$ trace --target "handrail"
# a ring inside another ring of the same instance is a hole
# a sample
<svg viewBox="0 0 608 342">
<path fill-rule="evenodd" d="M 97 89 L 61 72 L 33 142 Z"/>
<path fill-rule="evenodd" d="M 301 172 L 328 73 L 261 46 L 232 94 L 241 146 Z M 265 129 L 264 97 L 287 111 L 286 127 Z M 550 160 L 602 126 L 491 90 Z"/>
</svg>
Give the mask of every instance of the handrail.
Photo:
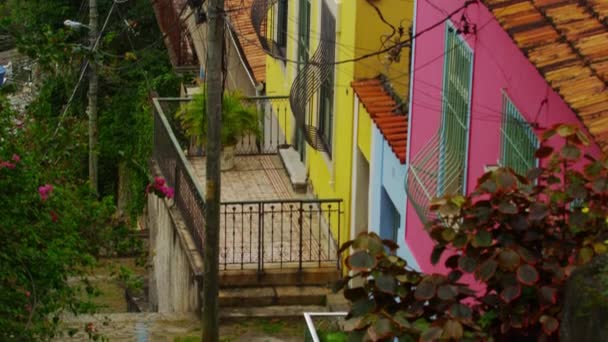
<svg viewBox="0 0 608 342">
<path fill-rule="evenodd" d="M 154 98 L 153 101 L 155 108 L 164 127 L 170 138 L 173 145 L 176 150 L 179 157 L 184 166 L 188 176 L 189 177 L 194 180 L 196 179 L 194 171 L 190 163 L 183 152 L 179 143 L 173 132 L 173 131 L 159 103 L 159 100 L 166 100 L 166 98 Z M 204 193 L 200 185 L 198 182 L 194 182 L 195 187 L 200 196 L 204 199 Z"/>
</svg>

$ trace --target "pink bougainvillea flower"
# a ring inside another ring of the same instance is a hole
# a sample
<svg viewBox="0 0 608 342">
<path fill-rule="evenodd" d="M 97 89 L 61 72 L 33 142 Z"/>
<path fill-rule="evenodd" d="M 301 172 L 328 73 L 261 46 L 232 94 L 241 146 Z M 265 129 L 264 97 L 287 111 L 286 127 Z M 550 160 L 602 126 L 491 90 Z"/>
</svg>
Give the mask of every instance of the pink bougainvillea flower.
<svg viewBox="0 0 608 342">
<path fill-rule="evenodd" d="M 13 154 L 12 159 L 15 162 L 19 162 L 21 159 L 19 155 L 15 154 Z"/>
<path fill-rule="evenodd" d="M 50 194 L 51 194 L 53 190 L 53 186 L 50 184 L 45 184 L 44 186 L 40 186 L 38 189 L 38 191 L 42 201 L 45 202 L 48 198 Z"/>
<path fill-rule="evenodd" d="M 6 161 L 2 161 L 1 163 L 0 161 L 0 169 L 5 168 L 5 167 L 9 169 L 14 169 L 16 165 L 10 162 Z"/>
<path fill-rule="evenodd" d="M 167 198 L 172 199 L 174 196 L 174 189 L 170 187 L 166 187 L 164 193 Z"/>
<path fill-rule="evenodd" d="M 155 186 L 159 188 L 165 185 L 165 180 L 161 177 L 155 177 Z"/>
</svg>

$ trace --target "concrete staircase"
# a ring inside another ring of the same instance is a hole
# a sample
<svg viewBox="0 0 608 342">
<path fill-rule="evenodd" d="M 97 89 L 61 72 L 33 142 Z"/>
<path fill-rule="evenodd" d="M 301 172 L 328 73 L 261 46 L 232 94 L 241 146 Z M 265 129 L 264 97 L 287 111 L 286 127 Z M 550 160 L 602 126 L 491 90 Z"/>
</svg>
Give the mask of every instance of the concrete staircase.
<svg viewBox="0 0 608 342">
<path fill-rule="evenodd" d="M 344 311 L 348 309 L 348 304 L 342 294 L 333 294 L 329 288 L 318 286 L 266 286 L 262 287 L 234 288 L 224 288 L 219 291 L 219 301 L 222 317 L 301 317 L 304 312 L 315 312 Z"/>
</svg>

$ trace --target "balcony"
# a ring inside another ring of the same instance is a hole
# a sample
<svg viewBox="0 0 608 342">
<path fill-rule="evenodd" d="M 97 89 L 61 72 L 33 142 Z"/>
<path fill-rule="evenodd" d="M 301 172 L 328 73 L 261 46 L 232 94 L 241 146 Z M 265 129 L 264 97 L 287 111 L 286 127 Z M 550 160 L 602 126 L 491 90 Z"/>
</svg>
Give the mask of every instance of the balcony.
<svg viewBox="0 0 608 342">
<path fill-rule="evenodd" d="M 256 97 L 247 99 L 256 105 L 263 114 L 260 123 L 262 133 L 259 138 L 248 136 L 242 138 L 236 146 L 235 168 L 222 172 L 220 246 L 220 268 L 225 271 L 253 271 L 260 275 L 271 269 L 301 271 L 305 269 L 328 269 L 338 272 L 340 264 L 337 252 L 341 237 L 331 233 L 340 231 L 341 222 L 344 222 L 343 204 L 341 199 L 314 199 L 311 195 L 298 193 L 293 190 L 279 154 L 279 149 L 289 145 L 289 140 L 283 135 L 280 127 L 286 120 L 289 105 L 286 97 Z M 181 98 L 155 98 L 154 103 L 154 142 L 153 157 L 168 184 L 175 188 L 174 204 L 180 212 L 199 252 L 203 252 L 205 231 L 205 206 L 203 194 L 206 170 L 204 150 L 188 154 L 189 144 L 173 115 L 180 105 L 190 100 Z"/>
<path fill-rule="evenodd" d="M 152 2 L 153 7 L 159 28 L 163 36 L 170 58 L 172 64 L 177 71 L 198 71 L 198 61 L 189 31 L 182 16 L 187 6 L 186 0 L 156 0 Z"/>
</svg>

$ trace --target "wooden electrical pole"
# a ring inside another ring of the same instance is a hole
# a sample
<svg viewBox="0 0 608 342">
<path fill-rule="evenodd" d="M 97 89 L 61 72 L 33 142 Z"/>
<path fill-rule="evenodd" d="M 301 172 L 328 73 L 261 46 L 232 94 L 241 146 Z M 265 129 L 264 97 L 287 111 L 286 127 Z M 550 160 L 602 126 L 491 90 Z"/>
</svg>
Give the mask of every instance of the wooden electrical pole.
<svg viewBox="0 0 608 342">
<path fill-rule="evenodd" d="M 210 0 L 208 7 L 208 44 L 206 66 L 207 78 L 206 83 L 207 101 L 206 105 L 207 115 L 206 175 L 204 260 L 203 293 L 202 297 L 203 303 L 202 342 L 219 342 L 219 307 L 218 302 L 219 280 L 219 257 L 220 195 L 221 183 L 220 160 L 221 141 L 220 137 L 223 90 L 223 73 L 222 69 L 224 38 L 224 0 Z"/>
<path fill-rule="evenodd" d="M 97 152 L 98 130 L 98 115 L 97 108 L 98 82 L 97 67 L 93 56 L 98 34 L 98 19 L 97 0 L 89 0 L 89 38 L 90 54 L 88 66 L 89 70 L 88 108 L 89 152 L 89 180 L 91 189 L 96 195 L 98 191 L 98 157 Z"/>
</svg>

